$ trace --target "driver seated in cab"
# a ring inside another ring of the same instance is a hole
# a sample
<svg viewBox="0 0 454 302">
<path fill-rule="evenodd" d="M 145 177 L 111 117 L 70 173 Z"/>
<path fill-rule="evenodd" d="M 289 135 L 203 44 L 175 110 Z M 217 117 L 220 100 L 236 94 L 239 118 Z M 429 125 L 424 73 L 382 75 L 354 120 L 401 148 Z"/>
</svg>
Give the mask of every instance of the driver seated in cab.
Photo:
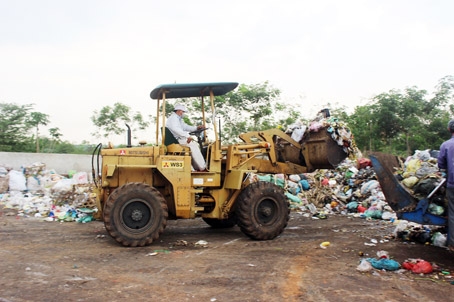
<svg viewBox="0 0 454 302">
<path fill-rule="evenodd" d="M 202 171 L 206 171 L 206 165 L 205 161 L 198 144 L 192 138 L 189 133 L 196 130 L 203 129 L 203 125 L 193 126 L 186 124 L 183 118 L 187 110 L 185 106 L 180 104 L 176 104 L 172 113 L 166 122 L 166 126 L 174 136 L 178 142 L 181 146 L 187 146 L 190 148 L 192 157 L 192 166 L 195 170 Z"/>
</svg>

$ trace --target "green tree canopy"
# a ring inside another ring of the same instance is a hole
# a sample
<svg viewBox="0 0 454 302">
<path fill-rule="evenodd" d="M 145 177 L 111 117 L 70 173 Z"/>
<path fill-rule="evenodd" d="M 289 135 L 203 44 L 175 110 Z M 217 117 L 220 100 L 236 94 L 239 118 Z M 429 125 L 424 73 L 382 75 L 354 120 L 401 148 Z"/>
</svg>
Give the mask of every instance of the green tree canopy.
<svg viewBox="0 0 454 302">
<path fill-rule="evenodd" d="M 60 138 L 63 135 L 60 133 L 60 129 L 56 127 L 49 129 L 49 133 L 51 137 L 51 140 L 49 150 L 51 152 L 53 152 L 54 149 L 56 144 L 60 144 L 62 142 Z"/>
<path fill-rule="evenodd" d="M 19 105 L 11 103 L 0 103 L 0 150 L 3 151 L 20 152 L 29 151 L 28 147 L 31 140 L 29 133 L 29 131 L 33 126 L 28 122 L 30 117 L 30 111 L 34 105 L 30 104 L 24 105 Z"/>
<path fill-rule="evenodd" d="M 215 97 L 215 105 L 217 122 L 221 121 L 221 138 L 224 143 L 235 142 L 239 141 L 238 135 L 242 133 L 273 128 L 280 126 L 284 127 L 294 122 L 298 119 L 299 115 L 293 106 L 285 104 L 279 100 L 281 90 L 271 87 L 268 82 L 250 85 L 240 84 L 237 89 L 224 95 Z M 195 99 L 182 101 L 191 109 L 191 114 L 197 122 L 201 118 L 201 114 L 197 114 L 201 109 L 200 101 Z M 212 123 L 210 116 L 207 122 Z"/>
<path fill-rule="evenodd" d="M 438 84 L 431 98 L 426 90 L 421 90 L 414 86 L 407 88 L 403 91 L 394 89 L 386 93 L 382 93 L 373 98 L 368 105 L 356 107 L 354 112 L 348 119 L 358 147 L 363 150 L 388 152 L 403 155 L 411 155 L 415 150 L 438 149 L 440 145 L 447 137 L 446 124 L 453 115 L 453 109 L 454 81 L 453 77 L 444 77 Z"/>
<path fill-rule="evenodd" d="M 150 122 L 144 119 L 144 118 L 140 112 L 132 112 L 130 107 L 121 103 L 116 102 L 113 107 L 109 106 L 105 106 L 99 111 L 95 111 L 91 118 L 94 125 L 98 128 L 98 132 L 92 134 L 97 137 L 108 137 L 113 134 L 117 134 L 116 135 L 124 133 L 125 129 L 125 124 L 127 124 L 134 130 L 138 129 L 142 130 L 146 129 Z"/>
<path fill-rule="evenodd" d="M 36 153 L 40 153 L 39 142 L 39 125 L 47 125 L 49 122 L 49 116 L 46 114 L 38 112 L 31 112 L 27 120 L 27 122 L 30 126 L 35 128 L 36 130 L 36 135 L 35 139 L 36 145 Z"/>
</svg>

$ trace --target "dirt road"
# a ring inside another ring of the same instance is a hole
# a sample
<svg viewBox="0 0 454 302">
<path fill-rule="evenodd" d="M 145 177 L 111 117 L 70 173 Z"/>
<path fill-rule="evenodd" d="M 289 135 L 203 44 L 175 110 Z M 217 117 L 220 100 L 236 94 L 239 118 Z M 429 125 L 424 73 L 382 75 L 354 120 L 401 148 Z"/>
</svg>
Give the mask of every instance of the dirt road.
<svg viewBox="0 0 454 302">
<path fill-rule="evenodd" d="M 201 219 L 169 221 L 167 228 L 159 240 L 151 246 L 140 248 L 127 248 L 120 246 L 106 234 L 102 221 L 93 221 L 85 224 L 74 222 L 45 222 L 41 219 L 10 216 L 4 211 L 0 218 L 0 301 L 226 301 L 448 301 L 453 294 L 454 256 L 443 248 L 405 242 L 388 238 L 395 228 L 391 223 L 379 220 L 371 221 L 339 215 L 318 220 L 293 212 L 288 227 L 281 236 L 271 241 L 251 241 L 237 227 L 222 230 L 209 228 Z M 386 250 L 392 258 L 400 263 L 409 258 L 420 258 L 437 264 L 446 275 L 440 272 L 424 275 L 402 272 L 374 270 L 364 273 L 355 270 L 363 257 L 375 257 L 378 250 Z M 331 244 L 325 249 L 321 248 L 320 244 L 327 241 Z M 377 246 L 369 246 L 372 238 L 378 241 Z"/>
</svg>

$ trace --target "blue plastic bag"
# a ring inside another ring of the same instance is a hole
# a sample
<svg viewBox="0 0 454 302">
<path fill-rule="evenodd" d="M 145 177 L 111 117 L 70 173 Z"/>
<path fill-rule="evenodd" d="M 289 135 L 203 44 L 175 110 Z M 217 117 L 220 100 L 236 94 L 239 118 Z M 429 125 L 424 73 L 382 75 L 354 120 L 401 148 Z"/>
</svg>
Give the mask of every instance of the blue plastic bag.
<svg viewBox="0 0 454 302">
<path fill-rule="evenodd" d="M 310 185 L 308 181 L 305 179 L 303 179 L 299 181 L 299 183 L 305 192 L 306 191 L 310 189 Z"/>
<path fill-rule="evenodd" d="M 397 261 L 391 259 L 383 258 L 379 259 L 371 258 L 367 258 L 367 262 L 368 260 L 374 268 L 379 269 L 383 269 L 387 270 L 392 271 L 399 269 L 400 265 Z"/>
</svg>

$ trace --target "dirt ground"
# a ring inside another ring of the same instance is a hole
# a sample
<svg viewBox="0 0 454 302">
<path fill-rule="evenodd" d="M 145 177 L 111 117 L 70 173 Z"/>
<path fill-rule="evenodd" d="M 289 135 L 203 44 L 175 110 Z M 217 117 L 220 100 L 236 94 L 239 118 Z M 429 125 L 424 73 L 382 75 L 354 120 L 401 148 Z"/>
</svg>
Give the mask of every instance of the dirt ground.
<svg viewBox="0 0 454 302">
<path fill-rule="evenodd" d="M 272 241 L 253 241 L 246 237 L 238 227 L 220 230 L 211 228 L 200 219 L 171 221 L 158 241 L 149 246 L 140 248 L 128 248 L 120 246 L 108 235 L 101 220 L 87 223 L 69 222 L 46 222 L 41 219 L 19 217 L 5 211 L 0 212 L 0 301 L 228 301 L 449 301 L 454 292 L 454 255 L 443 248 L 398 240 L 389 237 L 396 227 L 389 222 L 334 215 L 318 220 L 293 212 L 288 226 L 282 235 Z M 426 275 L 414 274 L 410 272 L 375 270 L 363 273 L 355 270 L 363 257 L 376 258 L 379 250 L 386 250 L 391 258 L 401 263 L 408 258 L 421 258 L 437 265 L 441 271 Z M 327 241 L 331 244 L 325 249 L 321 248 L 320 244 Z M 369 246 L 372 239 L 378 240 L 376 246 Z"/>
</svg>

